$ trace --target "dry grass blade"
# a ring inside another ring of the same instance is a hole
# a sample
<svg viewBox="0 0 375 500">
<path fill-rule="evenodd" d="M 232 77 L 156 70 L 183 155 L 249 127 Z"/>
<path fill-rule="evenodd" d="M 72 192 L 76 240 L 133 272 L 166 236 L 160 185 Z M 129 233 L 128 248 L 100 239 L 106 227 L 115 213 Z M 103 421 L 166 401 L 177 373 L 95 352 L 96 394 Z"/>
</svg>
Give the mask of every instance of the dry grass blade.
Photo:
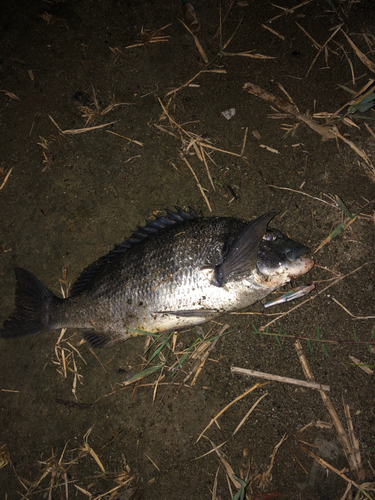
<svg viewBox="0 0 375 500">
<path fill-rule="evenodd" d="M 271 471 L 273 467 L 277 452 L 283 443 L 283 442 L 287 440 L 287 436 L 285 434 L 275 447 L 271 456 L 271 460 L 269 468 L 263 473 L 259 474 L 252 479 L 251 483 L 255 481 L 259 481 L 259 487 L 263 490 L 267 488 L 272 481 L 272 476 Z"/>
<path fill-rule="evenodd" d="M 241 151 L 241 157 L 243 157 L 244 152 L 246 144 L 248 131 L 248 127 L 246 127 L 244 136 L 243 143 Z"/>
<path fill-rule="evenodd" d="M 346 404 L 343 395 L 342 397 L 345 415 L 347 423 L 348 434 L 350 443 L 354 454 L 356 463 L 361 470 L 362 466 L 361 455 L 360 453 L 359 446 L 359 442 L 355 437 L 353 424 L 350 413 L 350 409 L 348 405 Z M 364 475 L 363 478 L 361 479 L 364 479 Z"/>
<path fill-rule="evenodd" d="M 142 46 L 146 47 L 148 45 L 153 43 L 157 43 L 167 41 L 171 38 L 169 35 L 158 36 L 158 33 L 170 26 L 171 26 L 171 22 L 169 24 L 159 29 L 155 30 L 144 29 L 142 25 L 139 44 L 138 43 L 125 47 L 127 49 Z"/>
<path fill-rule="evenodd" d="M 210 422 L 201 433 L 198 438 L 196 442 L 197 443 L 204 434 L 209 427 L 229 408 L 238 401 L 252 392 L 256 389 L 263 387 L 271 382 L 266 382 L 264 383 L 258 383 L 254 385 L 242 394 L 240 395 L 222 409 Z"/>
<path fill-rule="evenodd" d="M 281 187 L 273 185 L 267 185 L 268 187 L 272 187 L 276 189 L 285 190 L 297 193 L 311 198 L 326 204 L 330 206 L 338 209 L 337 205 L 335 204 L 328 203 L 328 202 L 322 199 L 311 195 L 302 191 L 291 189 L 293 188 Z"/>
<path fill-rule="evenodd" d="M 211 213 L 212 211 L 212 210 L 209 202 L 199 181 L 194 171 L 189 163 L 185 157 L 183 159 L 191 171 L 197 183 L 198 188 L 199 188 L 204 199 L 210 211 Z"/>
<path fill-rule="evenodd" d="M 321 50 L 321 47 L 319 43 L 310 35 L 309 34 L 297 21 L 296 24 L 306 35 L 312 42 L 317 50 Z"/>
<path fill-rule="evenodd" d="M 117 121 L 113 121 L 113 122 L 106 123 L 101 125 L 84 128 L 78 129 L 71 129 L 62 131 L 62 134 L 67 135 L 74 135 L 78 134 L 83 133 L 94 130 L 101 129 L 103 128 L 111 125 L 117 123 Z"/>
<path fill-rule="evenodd" d="M 195 458 L 194 460 L 198 460 L 207 456 L 212 453 L 217 451 L 218 450 L 228 442 L 226 441 L 218 445 L 214 445 L 214 448 L 213 448 L 207 452 L 200 456 Z M 205 435 L 204 437 L 206 437 Z M 207 437 L 206 439 L 208 439 Z"/>
<path fill-rule="evenodd" d="M 219 447 L 223 446 L 222 445 L 218 446 L 215 445 L 210 439 L 205 436 L 210 442 L 214 449 L 210 451 L 216 451 L 217 455 L 219 456 L 220 460 L 222 463 L 228 476 L 234 485 L 235 487 L 240 488 L 243 486 L 235 479 L 235 475 L 233 470 L 229 464 L 223 457 L 222 453 L 219 451 Z"/>
<path fill-rule="evenodd" d="M 100 365 L 105 373 L 107 379 L 111 387 L 112 392 L 113 391 L 113 387 L 111 382 L 109 378 L 109 375 L 107 371 L 98 357 L 95 353 L 90 347 L 89 349 L 90 351 L 97 360 Z"/>
<path fill-rule="evenodd" d="M 6 95 L 12 99 L 19 100 L 21 99 L 13 93 L 9 91 L 4 90 L 0 90 L 0 91 L 5 93 Z"/>
<path fill-rule="evenodd" d="M 104 473 L 105 473 L 105 469 L 98 456 L 88 443 L 88 438 L 94 427 L 94 426 L 90 427 L 86 433 L 83 438 L 84 440 L 84 445 L 80 448 L 80 452 L 79 456 L 85 456 L 86 454 L 90 454 L 94 459 L 97 464 L 102 471 Z"/>
<path fill-rule="evenodd" d="M 205 165 L 208 177 L 210 181 L 212 187 L 215 192 L 216 190 L 216 189 L 211 176 L 206 159 L 206 155 L 205 151 L 204 151 L 202 146 L 200 144 L 200 149 L 201 155 L 203 159 L 203 161 Z"/>
<path fill-rule="evenodd" d="M 5 185 L 8 180 L 11 173 L 13 169 L 13 166 L 7 173 L 5 176 L 4 180 L 1 185 L 0 188 L 0 192 L 4 187 Z"/>
<path fill-rule="evenodd" d="M 349 356 L 349 357 L 353 363 L 355 365 L 363 371 L 368 375 L 372 376 L 374 373 L 374 371 L 369 368 L 363 363 L 359 360 L 353 356 Z"/>
<path fill-rule="evenodd" d="M 294 13 L 294 11 L 303 6 L 313 1 L 314 0 L 306 0 L 301 3 L 293 7 L 289 8 L 282 7 L 274 4 L 272 4 L 273 6 L 283 10 L 284 11 L 280 14 L 268 20 L 267 23 L 271 23 L 278 18 L 288 14 Z"/>
<path fill-rule="evenodd" d="M 274 59 L 278 58 L 274 56 L 269 56 L 257 53 L 253 53 L 253 51 L 246 51 L 248 52 L 235 53 L 231 53 L 225 52 L 224 51 L 222 55 L 227 56 L 238 56 L 247 57 L 255 59 Z"/>
<path fill-rule="evenodd" d="M 284 377 L 256 371 L 237 367 L 231 367 L 231 372 L 252 377 L 257 377 L 261 378 L 290 384 L 324 391 L 329 392 L 331 388 L 327 385 L 320 384 L 313 382 L 307 382 L 302 380 L 294 379 L 288 377 Z"/>
<path fill-rule="evenodd" d="M 159 472 L 160 470 L 160 469 L 152 459 L 145 453 L 144 454 L 150 461 Z"/>
<path fill-rule="evenodd" d="M 106 132 L 107 132 L 120 137 L 124 139 L 134 143 L 143 147 L 145 145 L 139 141 L 138 141 L 131 139 L 119 134 L 112 131 L 106 130 Z"/>
<path fill-rule="evenodd" d="M 261 396 L 252 406 L 238 425 L 232 435 L 233 436 L 235 435 L 248 418 L 253 411 L 263 398 L 267 396 L 268 394 L 267 392 Z"/>
<path fill-rule="evenodd" d="M 285 36 L 282 35 L 277 32 L 264 24 L 262 24 L 262 26 L 265 30 L 266 29 L 278 37 L 282 40 L 285 40 Z"/>
<path fill-rule="evenodd" d="M 334 135 L 342 140 L 347 144 L 366 162 L 362 164 L 366 173 L 371 180 L 375 183 L 375 167 L 371 161 L 369 157 L 364 150 L 359 149 L 354 143 L 339 133 L 338 128 L 334 127 L 330 130 Z"/>
<path fill-rule="evenodd" d="M 333 297 L 332 296 L 332 300 L 337 304 L 348 314 L 354 319 L 362 319 L 360 320 L 367 319 L 375 319 L 375 316 L 357 316 L 353 314 L 343 305 L 336 299 Z"/>
<path fill-rule="evenodd" d="M 299 112 L 298 108 L 284 101 L 278 97 L 251 83 L 246 83 L 243 87 L 244 90 L 265 100 L 270 102 L 284 111 L 294 116 L 300 120 L 304 122 L 312 129 L 321 135 L 325 139 L 330 139 L 335 137 L 329 127 L 323 126 L 317 123 L 311 118 L 304 114 Z"/>
<path fill-rule="evenodd" d="M 239 157 L 241 157 L 241 154 L 236 153 L 218 148 L 204 142 L 198 141 L 197 140 L 197 144 L 200 146 L 220 152 L 228 154 Z M 244 156 L 243 158 L 245 158 Z"/>
<path fill-rule="evenodd" d="M 165 95 L 166 97 L 172 94 L 174 94 L 183 88 L 184 88 L 194 81 L 197 77 L 203 73 L 214 73 L 225 74 L 228 72 L 225 70 L 221 69 L 214 70 L 216 69 L 212 70 L 202 70 L 200 71 L 190 79 L 179 87 L 171 90 Z"/>
<path fill-rule="evenodd" d="M 318 456 L 311 451 L 304 447 L 301 449 L 306 453 L 324 468 L 329 469 L 339 476 L 347 482 L 348 482 L 350 486 L 354 486 L 362 492 L 367 498 L 371 500 L 372 497 L 365 491 L 369 485 L 374 483 L 366 483 L 359 485 L 355 482 L 350 479 L 341 471 L 340 471 L 322 458 Z"/>
<path fill-rule="evenodd" d="M 360 459 L 358 462 L 358 456 L 350 441 L 348 436 L 342 425 L 329 397 L 324 391 L 320 391 L 320 394 L 325 405 L 331 417 L 348 461 L 350 467 L 357 479 L 362 480 L 365 478 L 365 472 L 361 465 Z M 314 382 L 315 379 L 301 345 L 300 341 L 298 339 L 295 343 L 295 347 L 301 363 L 303 370 L 308 381 Z"/>
<path fill-rule="evenodd" d="M 206 64 L 208 63 L 208 59 L 205 53 L 203 48 L 200 43 L 199 40 L 194 32 L 181 20 L 180 21 L 189 33 L 192 35 L 197 48 L 201 56 Z"/>
<path fill-rule="evenodd" d="M 365 64 L 374 74 L 375 72 L 375 63 L 373 62 L 364 55 L 358 48 L 345 32 L 342 29 L 342 32 L 356 53 L 356 54 L 363 64 Z"/>
<path fill-rule="evenodd" d="M 197 361 L 191 372 L 192 373 L 196 372 L 194 377 L 191 383 L 191 386 L 195 385 L 195 383 L 199 375 L 202 370 L 207 359 L 210 353 L 215 347 L 219 337 L 212 342 L 210 346 L 207 350 Z M 225 325 L 227 329 L 228 327 L 229 329 L 229 325 Z M 184 380 L 184 384 L 186 382 L 185 378 Z"/>
<path fill-rule="evenodd" d="M 311 64 L 305 76 L 306 78 L 308 75 L 315 63 L 321 53 L 326 47 L 329 42 L 336 34 L 341 28 L 342 26 L 342 24 L 338 26 L 332 34 L 320 48 L 318 51 L 318 52 Z"/>
</svg>

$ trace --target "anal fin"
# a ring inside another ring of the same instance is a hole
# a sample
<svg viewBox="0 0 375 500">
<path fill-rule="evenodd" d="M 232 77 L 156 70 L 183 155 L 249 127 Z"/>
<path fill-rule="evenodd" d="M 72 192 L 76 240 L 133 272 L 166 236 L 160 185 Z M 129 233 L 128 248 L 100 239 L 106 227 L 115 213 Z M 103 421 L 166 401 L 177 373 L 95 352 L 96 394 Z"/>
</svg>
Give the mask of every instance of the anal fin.
<svg viewBox="0 0 375 500">
<path fill-rule="evenodd" d="M 91 347 L 98 348 L 111 347 L 123 339 L 120 338 L 112 338 L 111 334 L 106 333 L 98 332 L 94 330 L 87 330 L 82 332 L 83 338 L 89 343 Z"/>
</svg>

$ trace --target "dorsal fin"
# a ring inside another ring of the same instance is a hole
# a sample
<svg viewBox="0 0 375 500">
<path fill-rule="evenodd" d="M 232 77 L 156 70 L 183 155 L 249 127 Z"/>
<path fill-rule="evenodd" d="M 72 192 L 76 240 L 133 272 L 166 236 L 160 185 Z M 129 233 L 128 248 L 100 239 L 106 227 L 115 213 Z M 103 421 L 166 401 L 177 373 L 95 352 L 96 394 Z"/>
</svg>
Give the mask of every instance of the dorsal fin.
<svg viewBox="0 0 375 500">
<path fill-rule="evenodd" d="M 95 277 L 104 267 L 119 257 L 130 248 L 151 236 L 166 228 L 182 222 L 201 217 L 201 214 L 196 212 L 190 207 L 188 207 L 188 212 L 176 206 L 176 213 L 166 209 L 167 216 L 157 216 L 152 220 L 147 220 L 145 226 L 140 227 L 126 240 L 117 246 L 106 255 L 100 258 L 85 268 L 72 286 L 69 296 L 78 295 Z"/>
</svg>

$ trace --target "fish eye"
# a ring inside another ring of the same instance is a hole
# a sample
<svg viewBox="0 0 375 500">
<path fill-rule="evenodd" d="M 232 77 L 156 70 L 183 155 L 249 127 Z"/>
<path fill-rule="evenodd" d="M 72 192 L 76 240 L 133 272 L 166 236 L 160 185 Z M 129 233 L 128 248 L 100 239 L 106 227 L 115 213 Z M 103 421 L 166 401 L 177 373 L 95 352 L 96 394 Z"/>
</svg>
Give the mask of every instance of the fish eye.
<svg viewBox="0 0 375 500">
<path fill-rule="evenodd" d="M 268 241 L 275 241 L 277 237 L 273 233 L 269 232 L 268 232 L 263 236 L 263 240 Z"/>
</svg>

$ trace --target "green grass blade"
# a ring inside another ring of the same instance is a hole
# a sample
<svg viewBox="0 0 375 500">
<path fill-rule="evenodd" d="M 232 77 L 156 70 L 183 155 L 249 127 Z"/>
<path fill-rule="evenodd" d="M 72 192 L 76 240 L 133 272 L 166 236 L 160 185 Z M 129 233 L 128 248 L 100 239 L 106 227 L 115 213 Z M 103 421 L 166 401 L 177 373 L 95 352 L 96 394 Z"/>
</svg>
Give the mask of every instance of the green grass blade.
<svg viewBox="0 0 375 500">
<path fill-rule="evenodd" d="M 146 377 L 154 373 L 164 367 L 165 363 L 160 363 L 160 364 L 152 366 L 141 371 L 136 374 L 126 381 L 126 385 L 130 384 L 138 380 Z"/>
<path fill-rule="evenodd" d="M 314 352 L 313 351 L 311 341 L 312 340 L 308 339 L 307 342 L 310 353 Z"/>
<path fill-rule="evenodd" d="M 282 345 L 280 341 L 279 336 L 280 335 L 282 334 L 282 324 L 279 329 L 278 335 L 276 335 L 276 339 L 280 347 L 281 349 L 282 347 Z"/>
<path fill-rule="evenodd" d="M 355 328 L 353 325 L 353 332 L 355 341 L 357 342 L 358 340 Z"/>
<path fill-rule="evenodd" d="M 322 347 L 324 352 L 328 358 L 330 357 L 326 347 L 323 343 Z"/>
</svg>

